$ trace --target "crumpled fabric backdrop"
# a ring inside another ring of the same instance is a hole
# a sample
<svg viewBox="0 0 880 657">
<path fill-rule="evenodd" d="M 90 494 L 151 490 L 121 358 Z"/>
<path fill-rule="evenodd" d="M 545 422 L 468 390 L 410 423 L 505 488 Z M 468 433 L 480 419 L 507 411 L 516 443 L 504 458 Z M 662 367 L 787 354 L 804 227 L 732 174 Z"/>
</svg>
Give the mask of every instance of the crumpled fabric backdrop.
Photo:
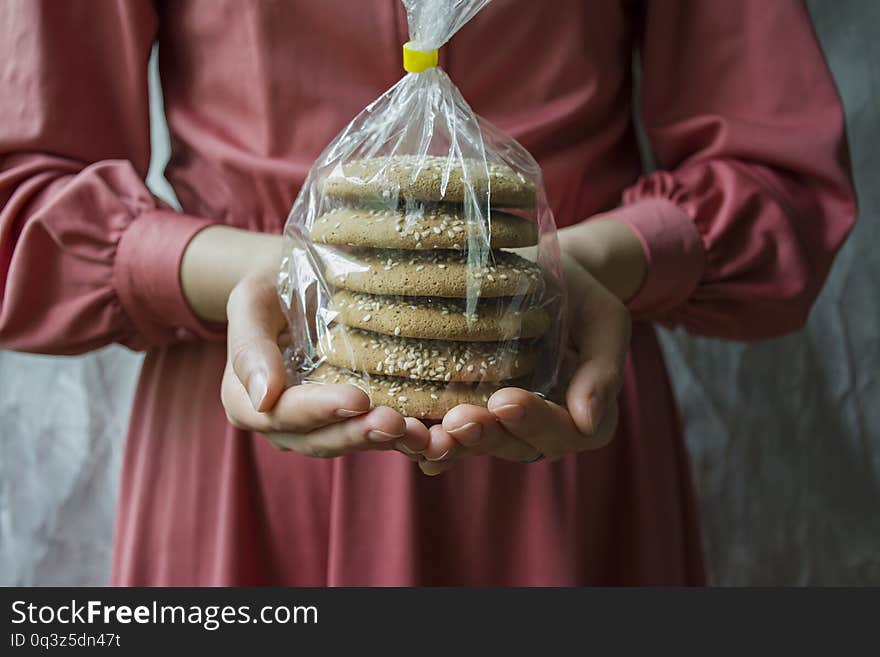
<svg viewBox="0 0 880 657">
<path fill-rule="evenodd" d="M 861 209 L 859 223 L 842 251 L 805 330 L 796 335 L 760 344 L 740 345 L 666 332 L 661 336 L 682 413 L 701 503 L 707 560 L 712 583 L 723 585 L 880 585 L 880 297 L 875 281 L 880 280 L 880 217 L 880 70 L 871 64 L 880 61 L 880 4 L 874 0 L 812 0 L 808 4 L 846 105 Z M 113 346 L 82 358 L 54 358 L 0 352 L 0 585 L 83 585 L 107 583 L 115 497 L 126 425 L 141 357 Z M 170 191 L 160 175 L 168 154 L 167 135 L 160 119 L 153 124 L 154 160 L 149 181 L 153 190 L 169 199 Z M 161 115 L 161 98 L 151 98 L 157 116 Z"/>
</svg>

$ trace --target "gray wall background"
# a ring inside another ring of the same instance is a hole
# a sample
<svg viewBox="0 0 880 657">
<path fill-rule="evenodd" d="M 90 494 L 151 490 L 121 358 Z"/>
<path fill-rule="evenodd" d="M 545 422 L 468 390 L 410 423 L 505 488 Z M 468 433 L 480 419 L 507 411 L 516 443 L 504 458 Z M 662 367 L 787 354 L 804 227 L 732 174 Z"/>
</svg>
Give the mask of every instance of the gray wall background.
<svg viewBox="0 0 880 657">
<path fill-rule="evenodd" d="M 878 237 L 880 198 L 880 5 L 876 0 L 812 0 L 808 4 L 846 105 L 861 208 L 859 224 L 841 254 L 804 332 L 757 345 L 740 345 L 664 332 L 662 338 L 684 421 L 701 503 L 706 550 L 712 582 L 727 585 L 880 584 L 880 314 Z M 0 352 L 0 585 L 87 585 L 107 582 L 118 470 L 140 357 L 116 346 L 80 358 L 53 358 Z M 161 121 L 161 99 L 154 94 L 154 161 L 149 181 L 155 192 L 167 197 L 171 193 L 160 174 L 168 155 L 167 134 Z"/>
</svg>

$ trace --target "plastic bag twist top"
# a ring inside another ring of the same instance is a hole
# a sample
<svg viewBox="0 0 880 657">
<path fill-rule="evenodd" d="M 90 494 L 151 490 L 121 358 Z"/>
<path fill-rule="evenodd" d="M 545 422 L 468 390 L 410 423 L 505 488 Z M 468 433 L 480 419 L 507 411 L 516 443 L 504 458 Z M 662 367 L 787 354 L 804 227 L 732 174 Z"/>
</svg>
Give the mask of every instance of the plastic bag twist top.
<svg viewBox="0 0 880 657">
<path fill-rule="evenodd" d="M 355 117 L 317 158 L 294 204 L 285 228 L 285 250 L 278 281 L 280 296 L 291 322 L 292 342 L 287 358 L 292 381 L 350 382 L 365 388 L 374 403 L 390 406 L 415 417 L 436 419 L 457 403 L 485 403 L 492 391 L 508 384 L 545 392 L 553 385 L 558 365 L 564 303 L 554 221 L 546 200 L 540 168 L 528 152 L 513 139 L 476 115 L 443 69 L 428 66 L 418 73 L 408 73 Z M 442 46 L 490 0 L 404 0 L 414 49 L 426 53 Z"/>
<path fill-rule="evenodd" d="M 491 1 L 489 0 L 401 0 L 406 9 L 411 49 L 426 52 L 439 49 L 449 41 L 463 26 Z"/>
</svg>

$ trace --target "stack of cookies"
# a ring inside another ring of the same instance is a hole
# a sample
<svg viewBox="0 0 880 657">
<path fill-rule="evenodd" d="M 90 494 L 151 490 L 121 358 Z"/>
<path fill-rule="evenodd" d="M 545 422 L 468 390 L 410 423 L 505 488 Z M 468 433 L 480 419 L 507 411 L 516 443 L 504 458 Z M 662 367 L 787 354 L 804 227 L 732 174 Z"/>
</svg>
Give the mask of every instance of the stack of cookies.
<svg viewBox="0 0 880 657">
<path fill-rule="evenodd" d="M 470 189 L 460 166 L 450 168 L 445 158 L 401 158 L 352 161 L 322 181 L 322 192 L 332 208 L 316 219 L 310 233 L 323 258 L 325 279 L 334 288 L 333 309 L 337 313 L 321 351 L 325 361 L 310 379 L 331 383 L 363 383 L 358 373 L 369 374 L 371 401 L 419 419 L 440 419 L 451 408 L 462 403 L 484 405 L 494 390 L 524 380 L 538 364 L 537 341 L 550 327 L 550 317 L 542 305 L 545 281 L 541 268 L 507 249 L 534 246 L 539 239 L 535 223 L 512 213 L 514 208 L 532 215 L 536 199 L 533 185 L 505 165 L 489 165 L 492 192 L 490 251 L 486 267 L 469 273 L 479 281 L 479 301 L 471 314 L 466 303 L 469 286 L 467 250 L 469 230 L 480 228 L 466 220 L 464 202 Z"/>
</svg>

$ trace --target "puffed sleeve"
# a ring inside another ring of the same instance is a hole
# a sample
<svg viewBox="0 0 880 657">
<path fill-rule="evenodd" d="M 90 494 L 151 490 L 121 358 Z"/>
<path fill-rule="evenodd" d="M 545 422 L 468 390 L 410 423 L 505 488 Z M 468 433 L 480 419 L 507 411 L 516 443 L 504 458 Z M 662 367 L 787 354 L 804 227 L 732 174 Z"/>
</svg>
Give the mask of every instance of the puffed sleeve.
<svg viewBox="0 0 880 657">
<path fill-rule="evenodd" d="M 149 192 L 144 183 L 150 157 L 147 64 L 158 21 L 149 0 L 4 0 L 0 5 L 0 347 L 57 354 L 81 353 L 115 341 L 136 349 L 188 339 L 222 339 L 219 328 L 201 323 L 188 306 L 179 283 L 179 265 L 187 243 L 208 221 L 171 211 Z"/>
<path fill-rule="evenodd" d="M 851 177 L 842 106 L 803 3 L 797 0 L 650 0 L 645 3 L 641 55 L 643 65 L 642 118 L 659 167 L 624 192 L 622 207 L 614 214 L 638 234 L 649 263 L 643 286 L 629 304 L 634 316 L 705 335 L 742 340 L 773 337 L 802 327 L 838 250 L 855 221 L 856 203 Z"/>
</svg>

